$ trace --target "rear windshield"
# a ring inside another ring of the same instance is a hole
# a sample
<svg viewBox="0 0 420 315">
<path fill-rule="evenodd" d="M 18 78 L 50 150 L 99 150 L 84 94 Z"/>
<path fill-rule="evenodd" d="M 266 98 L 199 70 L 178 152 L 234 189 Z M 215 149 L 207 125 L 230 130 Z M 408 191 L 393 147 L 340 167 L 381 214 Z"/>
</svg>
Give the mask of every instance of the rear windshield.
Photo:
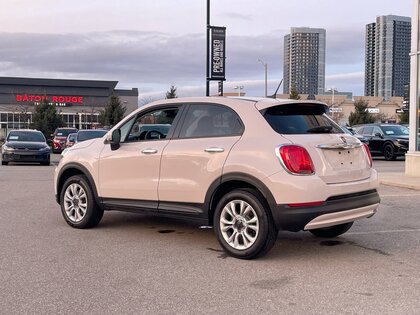
<svg viewBox="0 0 420 315">
<path fill-rule="evenodd" d="M 282 105 L 268 108 L 262 112 L 263 116 L 275 131 L 280 134 L 308 134 L 331 133 L 343 133 L 340 127 L 329 118 L 325 113 L 323 107 L 316 104 L 291 104 L 289 105 Z"/>
</svg>

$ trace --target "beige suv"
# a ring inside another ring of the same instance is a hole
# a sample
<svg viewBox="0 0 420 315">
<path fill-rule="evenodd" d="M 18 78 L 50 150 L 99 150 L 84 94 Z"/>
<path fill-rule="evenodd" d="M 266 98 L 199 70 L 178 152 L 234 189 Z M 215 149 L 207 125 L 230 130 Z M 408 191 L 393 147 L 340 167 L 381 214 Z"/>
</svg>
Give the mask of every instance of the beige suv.
<svg viewBox="0 0 420 315">
<path fill-rule="evenodd" d="M 76 144 L 66 152 L 55 171 L 54 183 L 56 199 L 68 224 L 76 228 L 89 228 L 99 224 L 105 210 L 139 211 L 166 216 L 189 218 L 206 225 L 213 225 L 218 241 L 229 254 L 239 258 L 249 259 L 264 255 L 274 244 L 279 230 L 297 231 L 306 230 L 320 237 L 334 237 L 346 232 L 355 220 L 372 216 L 379 204 L 377 172 L 373 169 L 369 150 L 356 138 L 343 132 L 326 114 L 328 107 L 323 103 L 308 101 L 210 97 L 163 100 L 149 104 L 132 113 L 107 133 L 106 137 Z"/>
</svg>

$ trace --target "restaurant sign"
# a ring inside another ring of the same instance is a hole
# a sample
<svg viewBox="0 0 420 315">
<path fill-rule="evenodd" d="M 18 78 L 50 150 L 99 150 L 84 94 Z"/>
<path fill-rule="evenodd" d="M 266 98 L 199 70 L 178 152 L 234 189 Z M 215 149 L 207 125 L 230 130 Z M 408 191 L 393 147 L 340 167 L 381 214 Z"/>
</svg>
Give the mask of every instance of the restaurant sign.
<svg viewBox="0 0 420 315">
<path fill-rule="evenodd" d="M 16 94 L 15 98 L 16 102 L 31 102 L 40 103 L 45 101 L 51 103 L 69 103 L 82 105 L 83 103 L 83 96 L 70 96 L 56 95 L 50 96 L 44 95 L 28 94 L 24 93 L 26 94 Z"/>
</svg>

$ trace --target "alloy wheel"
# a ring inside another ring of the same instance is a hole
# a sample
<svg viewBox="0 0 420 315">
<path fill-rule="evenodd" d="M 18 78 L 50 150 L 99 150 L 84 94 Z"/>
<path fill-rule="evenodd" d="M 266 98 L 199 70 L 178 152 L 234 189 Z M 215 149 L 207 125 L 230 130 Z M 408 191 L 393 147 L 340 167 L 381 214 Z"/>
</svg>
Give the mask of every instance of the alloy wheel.
<svg viewBox="0 0 420 315">
<path fill-rule="evenodd" d="M 76 183 L 71 183 L 66 189 L 64 196 L 64 209 L 67 216 L 71 221 L 76 223 L 81 221 L 85 216 L 88 206 L 87 195 L 85 190 L 80 184 Z"/>
<path fill-rule="evenodd" d="M 257 239 L 259 232 L 259 220 L 255 209 L 248 203 L 242 200 L 232 200 L 223 207 L 220 218 L 220 230 L 224 239 L 228 245 L 237 250 L 245 250 L 251 247 Z"/>
</svg>

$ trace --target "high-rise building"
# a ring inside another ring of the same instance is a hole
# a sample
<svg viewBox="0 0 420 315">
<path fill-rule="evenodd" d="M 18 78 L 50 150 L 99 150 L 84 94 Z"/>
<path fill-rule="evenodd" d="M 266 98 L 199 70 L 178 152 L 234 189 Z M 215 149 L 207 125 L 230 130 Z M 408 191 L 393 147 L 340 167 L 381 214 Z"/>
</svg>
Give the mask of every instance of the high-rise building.
<svg viewBox="0 0 420 315">
<path fill-rule="evenodd" d="M 288 95 L 293 88 L 300 94 L 307 94 L 312 95 L 323 94 L 325 89 L 325 62 L 326 40 L 326 29 L 302 27 L 292 27 L 290 33 L 284 37 L 284 64 L 283 68 L 284 76 L 283 92 Z"/>
<path fill-rule="evenodd" d="M 408 17 L 389 15 L 385 16 L 378 16 L 375 23 L 366 24 L 365 51 L 365 96 L 383 96 L 386 100 L 393 96 L 404 96 L 404 84 L 409 83 L 410 67 L 410 56 L 409 58 L 411 39 L 411 19 Z"/>
</svg>

